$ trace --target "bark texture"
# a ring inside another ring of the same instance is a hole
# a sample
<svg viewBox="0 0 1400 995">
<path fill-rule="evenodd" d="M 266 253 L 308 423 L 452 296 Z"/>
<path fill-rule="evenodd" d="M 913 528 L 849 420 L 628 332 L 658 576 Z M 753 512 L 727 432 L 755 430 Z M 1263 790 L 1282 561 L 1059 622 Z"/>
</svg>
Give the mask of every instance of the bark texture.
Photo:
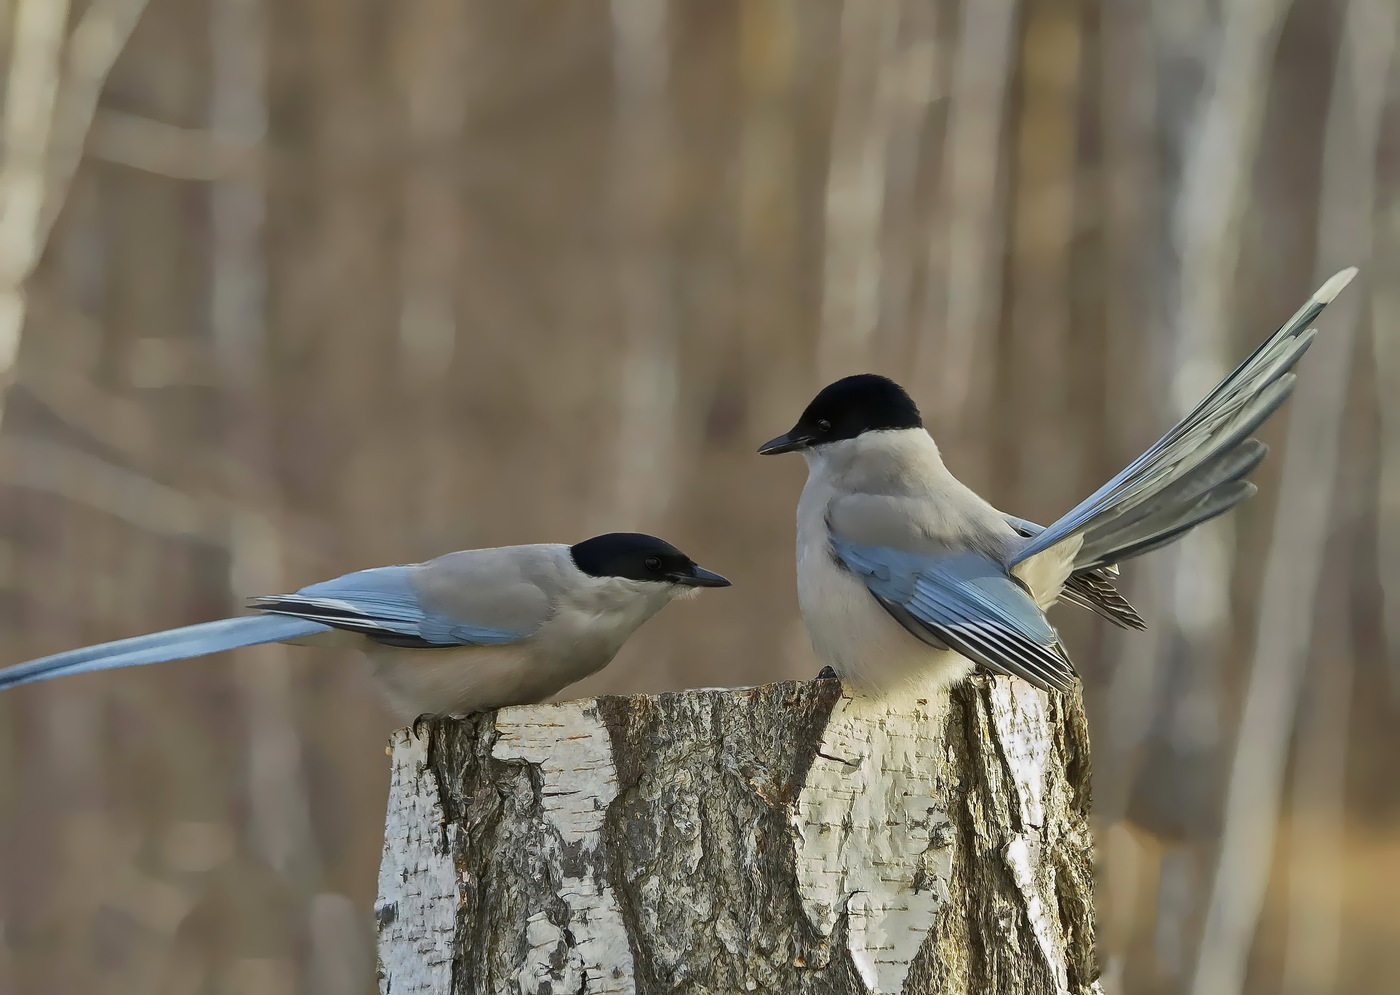
<svg viewBox="0 0 1400 995">
<path fill-rule="evenodd" d="M 1078 700 L 1052 701 L 1017 681 L 980 681 L 955 690 L 951 702 L 854 698 L 832 680 L 650 696 L 606 697 L 510 709 L 394 735 L 392 779 L 378 905 L 381 993 L 524 993 L 535 995 L 684 992 L 881 993 L 1095 993 L 1087 732 Z"/>
</svg>

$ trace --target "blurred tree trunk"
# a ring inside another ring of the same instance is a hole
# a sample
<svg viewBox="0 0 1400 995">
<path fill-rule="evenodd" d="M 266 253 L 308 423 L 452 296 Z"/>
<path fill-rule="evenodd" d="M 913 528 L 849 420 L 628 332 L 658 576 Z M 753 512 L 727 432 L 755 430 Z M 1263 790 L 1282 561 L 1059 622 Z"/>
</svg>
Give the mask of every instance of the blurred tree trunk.
<svg viewBox="0 0 1400 995">
<path fill-rule="evenodd" d="M 655 697 L 608 697 L 506 710 L 461 722 L 437 722 L 423 738 L 396 734 L 378 912 L 382 992 L 633 992 L 639 990 L 822 992 L 1056 993 L 1096 991 L 1088 801 L 1088 742 L 1079 701 L 1059 705 L 1015 682 L 985 682 L 959 689 L 945 707 L 844 696 L 835 680 L 733 691 L 694 691 Z"/>
</svg>

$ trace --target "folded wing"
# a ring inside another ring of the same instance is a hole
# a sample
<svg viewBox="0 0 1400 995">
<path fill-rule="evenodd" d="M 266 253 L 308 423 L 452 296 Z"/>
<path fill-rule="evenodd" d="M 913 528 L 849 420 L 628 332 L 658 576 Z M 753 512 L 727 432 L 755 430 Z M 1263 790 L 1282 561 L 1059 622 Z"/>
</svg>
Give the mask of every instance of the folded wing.
<svg viewBox="0 0 1400 995">
<path fill-rule="evenodd" d="M 441 577 L 440 560 L 428 564 L 371 568 L 303 588 L 294 594 L 254 599 L 252 606 L 263 612 L 302 619 L 361 634 L 380 644 L 424 648 L 475 645 L 500 645 L 513 643 L 529 636 L 543 619 L 545 606 L 541 591 L 525 592 L 520 596 L 530 601 L 513 612 L 502 611 L 498 588 L 488 578 L 461 571 L 456 577 Z M 444 587 L 452 590 L 451 608 L 437 595 Z M 480 586 L 480 597 L 472 600 L 472 586 Z"/>
<path fill-rule="evenodd" d="M 929 553 L 911 553 L 887 547 L 857 544 L 833 537 L 832 550 L 843 565 L 860 577 L 881 606 L 909 632 L 931 646 L 952 649 L 995 673 L 1018 677 L 1043 690 L 1070 691 L 1077 675 L 1054 630 L 1031 596 L 995 561 L 975 551 L 942 556 Z"/>
</svg>

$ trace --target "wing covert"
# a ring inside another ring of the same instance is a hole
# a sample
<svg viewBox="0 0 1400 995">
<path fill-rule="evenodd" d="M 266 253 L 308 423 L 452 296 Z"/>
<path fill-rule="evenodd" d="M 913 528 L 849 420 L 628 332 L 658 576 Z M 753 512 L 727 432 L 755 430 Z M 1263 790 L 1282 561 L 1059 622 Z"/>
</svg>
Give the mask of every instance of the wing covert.
<svg viewBox="0 0 1400 995">
<path fill-rule="evenodd" d="M 833 535 L 832 548 L 840 562 L 861 578 L 877 601 L 910 632 L 930 645 L 951 648 L 995 673 L 1019 677 L 1043 690 L 1071 691 L 1077 676 L 1059 641 L 1058 634 L 1028 593 L 996 561 L 973 551 L 941 556 L 852 543 Z"/>
<path fill-rule="evenodd" d="M 287 615 L 362 634 L 375 641 L 389 645 L 421 648 L 476 645 L 504 645 L 529 637 L 536 627 L 516 624 L 493 624 L 488 603 L 480 613 L 463 613 L 444 610 L 433 602 L 431 586 L 422 585 L 421 571 L 430 564 L 372 568 L 302 588 L 294 594 L 254 599 L 253 607 L 271 614 Z"/>
</svg>

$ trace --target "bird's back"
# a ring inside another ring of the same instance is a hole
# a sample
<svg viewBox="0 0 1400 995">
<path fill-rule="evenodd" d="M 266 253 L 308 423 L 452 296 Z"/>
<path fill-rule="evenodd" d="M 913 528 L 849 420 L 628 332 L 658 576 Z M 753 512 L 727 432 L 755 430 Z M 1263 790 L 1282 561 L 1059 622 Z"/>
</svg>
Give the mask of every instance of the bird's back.
<svg viewBox="0 0 1400 995">
<path fill-rule="evenodd" d="M 811 472 L 802 498 L 807 516 L 824 518 L 830 529 L 849 541 L 910 551 L 934 553 L 976 551 L 1000 560 L 1022 540 L 1001 513 L 955 477 L 944 464 L 934 440 L 922 429 L 867 434 L 857 439 L 832 445 L 811 457 Z"/>
<path fill-rule="evenodd" d="M 466 550 L 449 553 L 413 567 L 413 583 L 426 606 L 458 618 L 478 620 L 482 624 L 523 632 L 534 631 L 551 613 L 570 570 L 576 573 L 569 556 L 569 547 L 559 544 L 535 544 Z"/>
</svg>

